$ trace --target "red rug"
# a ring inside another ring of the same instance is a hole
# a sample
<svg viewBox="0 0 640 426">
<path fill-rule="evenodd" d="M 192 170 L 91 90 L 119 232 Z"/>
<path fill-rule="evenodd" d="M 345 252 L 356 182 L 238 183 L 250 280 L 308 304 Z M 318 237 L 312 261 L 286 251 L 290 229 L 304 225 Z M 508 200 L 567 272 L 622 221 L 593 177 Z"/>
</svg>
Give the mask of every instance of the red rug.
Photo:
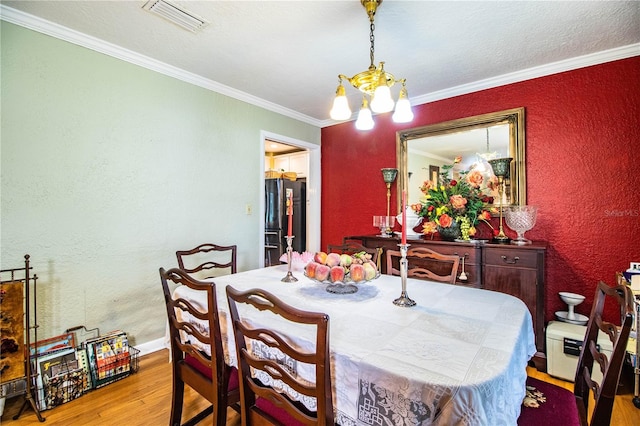
<svg viewBox="0 0 640 426">
<path fill-rule="evenodd" d="M 527 386 L 532 386 L 543 393 L 546 398 L 546 402 L 541 402 L 538 408 L 522 406 L 522 410 L 517 424 L 520 426 L 567 426 L 580 425 L 579 417 L 573 392 L 563 388 L 539 380 L 531 377 L 527 377 Z"/>
</svg>

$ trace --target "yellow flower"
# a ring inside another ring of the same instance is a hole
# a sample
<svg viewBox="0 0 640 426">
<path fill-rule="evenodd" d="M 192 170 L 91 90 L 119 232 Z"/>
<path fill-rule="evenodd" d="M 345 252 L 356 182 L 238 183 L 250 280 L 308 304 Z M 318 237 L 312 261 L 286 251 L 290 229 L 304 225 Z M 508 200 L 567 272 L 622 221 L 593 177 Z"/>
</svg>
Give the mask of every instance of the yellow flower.
<svg viewBox="0 0 640 426">
<path fill-rule="evenodd" d="M 440 206 L 436 208 L 436 214 L 438 217 L 442 215 L 443 214 L 448 212 L 448 207 L 446 206 Z"/>
</svg>

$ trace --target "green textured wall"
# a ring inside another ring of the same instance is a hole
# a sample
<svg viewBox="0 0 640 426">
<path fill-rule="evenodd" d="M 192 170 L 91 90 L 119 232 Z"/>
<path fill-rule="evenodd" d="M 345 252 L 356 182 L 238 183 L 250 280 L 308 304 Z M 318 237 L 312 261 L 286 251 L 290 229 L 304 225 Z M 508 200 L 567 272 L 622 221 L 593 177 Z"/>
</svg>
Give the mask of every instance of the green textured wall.
<svg viewBox="0 0 640 426">
<path fill-rule="evenodd" d="M 320 144 L 320 129 L 307 124 L 131 64 L 6 22 L 1 22 L 1 263 L 2 268 L 20 267 L 25 253 L 31 254 L 33 270 L 38 276 L 38 337 L 52 336 L 79 324 L 105 332 L 118 327 L 127 331 L 136 345 L 164 336 L 165 316 L 157 268 L 175 266 L 175 249 L 192 247 L 203 242 L 239 245 L 239 270 L 258 267 L 259 214 L 245 215 L 245 204 L 259 206 L 260 166 L 264 159 L 260 147 L 260 130 Z"/>
</svg>

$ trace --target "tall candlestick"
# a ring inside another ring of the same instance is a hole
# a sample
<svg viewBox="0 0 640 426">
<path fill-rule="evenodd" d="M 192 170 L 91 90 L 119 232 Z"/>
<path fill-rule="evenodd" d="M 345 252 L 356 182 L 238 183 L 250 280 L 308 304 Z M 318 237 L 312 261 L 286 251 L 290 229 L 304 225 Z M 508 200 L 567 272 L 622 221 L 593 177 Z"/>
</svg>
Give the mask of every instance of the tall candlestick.
<svg viewBox="0 0 640 426">
<path fill-rule="evenodd" d="M 406 190 L 402 190 L 402 201 L 401 205 L 402 211 L 402 238 L 401 243 L 406 246 L 406 229 L 407 225 L 406 216 Z"/>
<path fill-rule="evenodd" d="M 287 199 L 286 203 L 288 219 L 288 237 L 292 237 L 292 233 L 293 203 L 293 192 L 291 189 L 287 189 L 286 194 L 287 192 Z"/>
</svg>

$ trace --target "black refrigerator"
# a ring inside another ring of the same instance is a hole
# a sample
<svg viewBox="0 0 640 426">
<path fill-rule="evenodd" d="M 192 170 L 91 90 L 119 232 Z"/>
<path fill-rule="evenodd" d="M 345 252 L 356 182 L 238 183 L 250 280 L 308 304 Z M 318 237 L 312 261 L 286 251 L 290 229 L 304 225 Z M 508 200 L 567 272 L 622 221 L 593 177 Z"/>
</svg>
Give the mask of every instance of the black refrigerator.
<svg viewBox="0 0 640 426">
<path fill-rule="evenodd" d="M 286 237 L 288 230 L 288 219 L 286 213 L 286 203 L 287 191 L 292 191 L 293 197 L 293 209 L 292 232 L 293 237 L 292 246 L 293 250 L 301 253 L 306 250 L 306 179 L 298 179 L 294 181 L 280 178 L 265 179 L 265 267 L 282 263 L 278 260 L 286 251 L 287 246 Z"/>
</svg>

